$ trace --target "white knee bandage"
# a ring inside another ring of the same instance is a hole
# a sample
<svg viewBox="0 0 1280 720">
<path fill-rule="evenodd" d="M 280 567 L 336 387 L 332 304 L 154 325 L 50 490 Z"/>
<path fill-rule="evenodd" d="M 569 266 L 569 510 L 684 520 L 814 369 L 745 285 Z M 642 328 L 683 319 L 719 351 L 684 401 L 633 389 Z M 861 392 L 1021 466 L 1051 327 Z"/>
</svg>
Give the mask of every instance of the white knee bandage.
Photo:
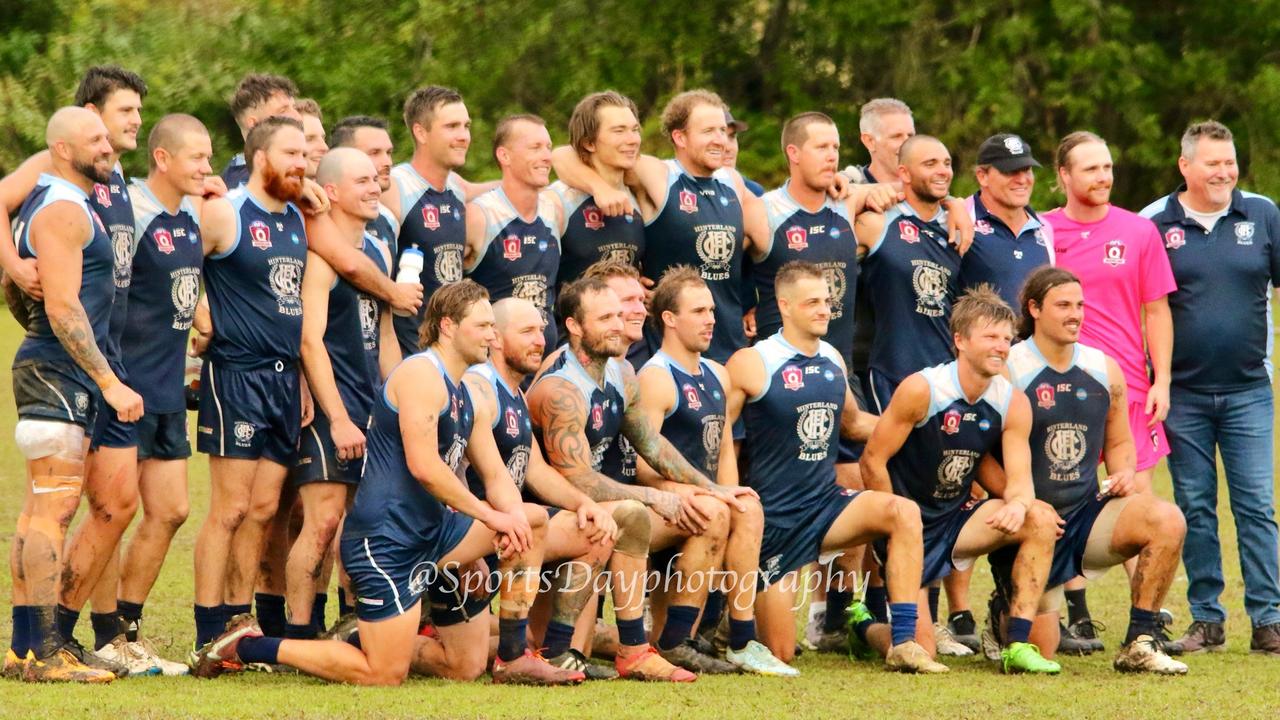
<svg viewBox="0 0 1280 720">
<path fill-rule="evenodd" d="M 44 420 L 20 419 L 15 428 L 15 441 L 19 450 L 27 460 L 37 460 L 48 457 L 53 457 L 77 462 L 84 460 L 84 449 L 83 444 L 85 433 L 84 428 L 72 423 Z"/>
</svg>

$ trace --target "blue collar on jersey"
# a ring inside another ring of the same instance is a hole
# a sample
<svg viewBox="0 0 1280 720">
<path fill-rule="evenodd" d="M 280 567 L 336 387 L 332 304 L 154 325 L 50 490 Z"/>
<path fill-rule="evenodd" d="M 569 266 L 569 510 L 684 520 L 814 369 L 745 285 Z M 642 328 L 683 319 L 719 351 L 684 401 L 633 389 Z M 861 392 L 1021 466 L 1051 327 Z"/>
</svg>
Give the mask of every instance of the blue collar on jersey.
<svg viewBox="0 0 1280 720">
<path fill-rule="evenodd" d="M 1012 234 L 1012 230 L 1008 228 L 1004 221 L 989 211 L 981 201 L 981 189 L 972 195 L 975 221 L 985 219 L 991 222 L 997 222 Z M 1026 233 L 1043 227 L 1043 223 L 1039 216 L 1029 205 L 1024 208 L 1028 216 L 1027 222 L 1018 233 L 1018 237 Z"/>
<path fill-rule="evenodd" d="M 1028 346 L 1032 353 L 1048 368 L 1056 370 L 1043 354 L 1032 336 L 1028 338 L 1024 341 Z M 1070 366 L 1077 366 L 1080 356 L 1080 344 L 1077 342 L 1073 344 L 1073 351 Z"/>
</svg>

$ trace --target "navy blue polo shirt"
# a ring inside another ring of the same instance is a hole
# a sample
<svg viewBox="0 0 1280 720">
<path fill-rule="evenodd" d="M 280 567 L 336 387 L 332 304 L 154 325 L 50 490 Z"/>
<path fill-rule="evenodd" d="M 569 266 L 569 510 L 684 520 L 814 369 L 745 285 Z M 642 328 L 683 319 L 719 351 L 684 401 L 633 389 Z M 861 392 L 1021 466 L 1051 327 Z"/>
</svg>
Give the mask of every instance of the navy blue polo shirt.
<svg viewBox="0 0 1280 720">
<path fill-rule="evenodd" d="M 1269 383 L 1270 287 L 1280 285 L 1280 213 L 1272 199 L 1235 189 L 1229 209 L 1208 232 L 1195 220 L 1187 217 L 1177 195 L 1187 189 L 1185 185 L 1143 209 L 1140 214 L 1155 223 L 1162 237 L 1178 289 L 1168 296 L 1174 328 L 1171 383 L 1191 391 L 1219 393 L 1237 391 Z"/>
<path fill-rule="evenodd" d="M 974 223 L 974 242 L 962 258 L 960 274 L 960 287 L 964 291 L 984 282 L 992 285 L 1001 298 L 1013 308 L 1019 307 L 1018 297 L 1025 279 L 1034 269 L 1053 262 L 1052 243 L 1046 225 L 1031 208 L 1027 207 L 1028 220 L 1016 235 L 999 217 L 989 212 L 982 202 L 979 191 L 969 198 L 970 213 Z"/>
</svg>

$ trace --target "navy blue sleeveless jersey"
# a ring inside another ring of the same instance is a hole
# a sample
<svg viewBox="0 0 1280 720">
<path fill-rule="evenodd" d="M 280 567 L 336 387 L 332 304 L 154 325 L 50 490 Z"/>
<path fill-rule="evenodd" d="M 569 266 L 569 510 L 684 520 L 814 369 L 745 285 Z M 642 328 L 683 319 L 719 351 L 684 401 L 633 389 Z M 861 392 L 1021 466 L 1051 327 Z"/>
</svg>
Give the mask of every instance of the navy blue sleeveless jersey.
<svg viewBox="0 0 1280 720">
<path fill-rule="evenodd" d="M 612 455 L 608 452 L 624 439 L 621 434 L 625 409 L 625 383 L 621 361 L 612 358 L 607 361 L 603 387 L 599 386 L 588 374 L 571 350 L 566 347 L 557 359 L 536 382 L 543 382 L 554 376 L 569 381 L 581 395 L 587 407 L 587 416 L 583 431 L 591 449 L 592 469 L 616 481 L 634 483 L 634 465 L 630 476 L 623 474 L 625 453 L 616 448 Z M 537 428 L 545 452 L 545 438 L 541 437 L 542 429 Z"/>
<path fill-rule="evenodd" d="M 831 318 L 825 339 L 847 359 L 851 356 L 854 337 L 854 301 L 858 270 L 857 257 L 858 246 L 850 222 L 846 204 L 828 198 L 817 212 L 810 212 L 795 201 L 785 185 L 766 194 L 763 199 L 769 223 L 769 246 L 762 257 L 752 259 L 752 270 L 759 299 L 756 314 L 759 335 L 765 338 L 781 330 L 782 323 L 774 288 L 776 273 L 783 264 L 792 261 L 807 261 L 819 266 L 828 282 L 831 298 Z"/>
<path fill-rule="evenodd" d="M 606 217 L 596 205 L 592 196 L 557 181 L 550 186 L 560 198 L 565 215 L 565 228 L 561 241 L 561 260 L 558 284 L 562 285 L 582 276 L 588 267 L 599 261 L 606 260 L 621 262 L 638 268 L 645 246 L 645 231 L 642 219 L 637 211 L 618 217 Z M 640 207 L 633 197 L 634 207 Z"/>
<path fill-rule="evenodd" d="M 994 377 L 986 391 L 973 403 L 969 402 L 961 389 L 957 374 L 957 363 L 953 361 L 919 371 L 930 387 L 930 404 L 924 419 L 917 423 L 900 449 L 887 463 L 894 493 L 912 500 L 919 505 L 926 532 L 937 523 L 945 522 L 967 502 L 982 456 L 998 447 L 1002 437 L 1003 423 L 1014 388 L 1002 375 Z"/>
<path fill-rule="evenodd" d="M 232 157 L 222 172 L 221 176 L 228 190 L 234 190 L 246 184 L 251 174 L 247 166 L 243 153 L 238 153 Z"/>
<path fill-rule="evenodd" d="M 450 172 L 443 188 L 435 188 L 408 163 L 403 163 L 392 168 L 391 176 L 399 193 L 400 213 L 393 266 L 398 273 L 400 256 L 409 248 L 422 251 L 424 263 L 420 277 L 425 299 L 416 317 L 394 316 L 393 324 L 402 347 L 418 348 L 420 326 L 430 297 L 439 287 L 462 280 L 463 274 L 463 255 L 466 236 L 465 213 L 465 195 L 457 175 Z"/>
<path fill-rule="evenodd" d="M 211 255 L 205 262 L 205 285 L 210 301 L 214 333 L 208 352 L 211 358 L 227 365 L 248 368 L 264 366 L 278 360 L 294 364 L 300 356 L 302 313 L 300 290 L 307 249 L 304 221 L 299 209 L 290 203 L 282 213 L 272 213 L 263 208 L 245 187 L 228 194 L 227 199 L 235 210 L 237 243 L 224 253 Z"/>
<path fill-rule="evenodd" d="M 455 512 L 437 499 L 412 475 L 407 464 L 398 410 L 386 397 L 385 386 L 374 405 L 368 433 L 364 473 L 353 503 L 344 523 L 344 538 L 381 537 L 407 546 L 429 548 L 438 542 L 439 529 L 447 513 Z M 427 350 L 403 362 L 431 362 L 440 374 L 447 391 L 447 401 L 440 413 L 437 428 L 437 448 L 441 459 L 455 472 L 459 469 L 471 434 L 474 418 L 470 396 L 461 383 L 455 384 L 444 371 L 442 363 L 433 351 Z"/>
<path fill-rule="evenodd" d="M 41 174 L 36 186 L 23 203 L 13 221 L 13 235 L 21 258 L 37 258 L 30 236 L 30 225 L 39 213 L 56 201 L 69 201 L 83 208 L 92 230 L 92 236 L 83 249 L 81 280 L 78 296 L 92 329 L 96 344 L 105 355 L 114 292 L 114 257 L 109 234 L 102 220 L 92 207 L 88 195 L 78 187 L 63 179 L 49 174 Z M 26 334 L 15 355 L 14 362 L 31 359 L 54 360 L 69 363 L 90 387 L 94 386 L 66 352 L 50 325 L 43 303 L 24 295 L 30 321 Z"/>
<path fill-rule="evenodd" d="M 184 373 L 187 341 L 199 298 L 203 253 L 197 214 L 189 199 L 183 199 L 176 213 L 170 213 L 141 180 L 135 180 L 129 188 L 135 221 L 137 243 L 133 258 L 132 280 L 129 294 L 131 301 L 121 341 L 124 362 L 132 386 L 143 396 L 146 412 L 162 414 L 186 410 Z"/>
<path fill-rule="evenodd" d="M 136 245 L 134 213 L 121 166 L 117 164 L 111 174 L 107 184 L 96 183 L 89 197 L 90 204 L 106 226 L 110 239 L 114 257 L 114 282 L 115 290 L 109 325 L 108 339 L 103 353 L 117 368 L 122 359 L 120 341 L 126 321 L 133 256 Z"/>
<path fill-rule="evenodd" d="M 715 304 L 715 329 L 711 345 L 704 355 L 723 364 L 737 350 L 747 345 L 742 323 L 743 307 L 743 220 L 741 204 L 727 173 L 717 172 L 713 177 L 693 177 L 674 160 L 667 160 L 667 193 L 665 198 L 655 198 L 660 212 L 645 226 L 645 244 L 642 262 L 644 275 L 656 282 L 669 267 L 682 264 L 696 268 L 711 290 Z M 651 353 L 661 346 L 661 337 L 651 328 L 646 326 L 646 339 Z"/>
<path fill-rule="evenodd" d="M 377 218 L 369 221 L 366 225 L 366 232 L 372 235 L 390 250 L 390 254 L 393 264 L 398 256 L 397 251 L 397 237 L 399 230 L 399 224 L 393 213 L 384 206 L 379 205 L 379 214 Z M 394 275 L 394 268 L 389 268 L 388 272 Z"/>
<path fill-rule="evenodd" d="M 726 401 L 722 384 L 715 371 L 707 360 L 702 359 L 697 373 L 692 374 L 667 354 L 660 351 L 645 364 L 670 374 L 676 392 L 672 409 L 666 414 L 660 432 L 682 456 L 714 482 L 717 476 L 726 414 Z"/>
<path fill-rule="evenodd" d="M 378 301 L 339 276 L 335 280 L 328 297 L 327 323 L 323 341 L 330 359 L 335 382 L 344 406 L 352 422 L 362 428 L 368 420 L 380 378 L 379 353 L 379 323 L 380 307 Z M 360 250 L 384 272 L 388 271 L 382 249 L 378 241 L 366 233 Z"/>
<path fill-rule="evenodd" d="M 1049 366 L 1033 340 L 1026 340 L 1012 347 L 1006 363 L 1014 386 L 1026 394 L 1031 404 L 1033 421 L 1030 436 L 1032 466 L 1036 497 L 1052 505 L 1064 517 L 1085 505 L 1098 491 L 1098 464 L 1105 442 L 1105 430 L 1110 398 L 1106 357 L 1103 351 L 1077 343 L 1070 367 L 1062 373 Z"/>
<path fill-rule="evenodd" d="M 912 373 L 950 360 L 953 356 L 949 319 L 952 305 L 958 295 L 961 257 L 948 243 L 945 209 L 929 222 L 922 219 L 903 201 L 885 213 L 885 231 L 863 261 L 862 280 L 873 308 L 875 329 L 869 359 L 869 368 L 895 386 Z"/>
<path fill-rule="evenodd" d="M 829 343 L 820 342 L 817 354 L 807 355 L 790 344 L 778 333 L 754 345 L 751 350 L 758 353 L 764 365 L 765 385 L 760 394 L 748 398 L 743 410 L 747 442 L 750 448 L 748 477 L 752 488 L 759 494 L 768 524 L 773 527 L 791 528 L 809 517 L 834 486 L 840 422 L 844 408 L 847 380 L 838 352 Z"/>
<path fill-rule="evenodd" d="M 544 334 L 547 347 L 555 347 L 558 332 L 553 316 L 556 284 L 560 261 L 560 230 L 555 211 L 557 196 L 549 190 L 543 190 L 538 199 L 537 214 L 532 220 L 522 219 L 513 206 L 500 186 L 473 201 L 485 218 L 485 243 L 466 270 L 468 277 L 488 289 L 492 303 L 510 296 L 530 301 L 539 308 L 546 323 Z"/>
<path fill-rule="evenodd" d="M 490 362 L 470 367 L 467 372 L 482 380 L 490 386 L 496 398 L 497 406 L 492 422 L 492 432 L 501 457 L 516 487 L 528 498 L 525 482 L 532 449 L 532 426 L 526 401 L 519 389 L 510 387 Z M 472 493 L 482 500 L 486 499 L 486 491 L 483 480 L 471 465 L 466 470 L 467 483 Z"/>
</svg>

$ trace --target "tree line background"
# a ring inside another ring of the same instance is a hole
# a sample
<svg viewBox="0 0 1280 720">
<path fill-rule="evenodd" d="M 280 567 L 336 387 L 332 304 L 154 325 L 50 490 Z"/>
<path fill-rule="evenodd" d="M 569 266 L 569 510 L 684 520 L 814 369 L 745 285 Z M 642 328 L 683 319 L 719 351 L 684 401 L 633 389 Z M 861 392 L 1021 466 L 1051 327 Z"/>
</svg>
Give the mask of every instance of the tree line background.
<svg viewBox="0 0 1280 720">
<path fill-rule="evenodd" d="M 242 143 L 226 103 L 238 79 L 249 70 L 286 74 L 323 107 L 326 127 L 349 113 L 382 115 L 391 121 L 399 161 L 409 156 L 409 137 L 400 119 L 402 99 L 417 86 L 432 83 L 454 86 L 464 94 L 473 119 L 473 144 L 465 174 L 482 179 L 497 174 L 489 149 L 495 120 L 511 112 L 535 112 L 546 118 L 556 143 L 567 142 L 566 122 L 576 100 L 590 91 L 612 87 L 632 97 L 640 107 L 647 151 L 666 156 L 670 150 L 657 125 L 662 105 L 674 93 L 699 86 L 715 89 L 752 128 L 741 137 L 740 170 L 770 187 L 786 179 L 786 164 L 779 147 L 780 125 L 793 113 L 817 109 L 834 116 L 843 134 L 842 164 L 867 160 L 857 138 L 858 108 L 868 98 L 894 95 L 913 106 L 918 131 L 938 135 L 951 149 L 957 169 L 956 194 L 973 190 L 972 164 L 979 142 L 996 131 L 1019 132 L 1043 164 L 1034 200 L 1044 209 L 1061 202 L 1051 189 L 1053 150 L 1064 133 L 1091 128 L 1109 140 L 1117 159 L 1115 201 L 1134 210 L 1177 186 L 1178 139 L 1188 122 L 1208 118 L 1223 120 L 1236 134 L 1244 187 L 1273 196 L 1280 193 L 1280 11 L 1278 0 L 1232 3 L 1089 0 L 921 0 L 895 3 L 854 0 L 498 0 L 391 0 L 369 3 L 327 0 L 0 0 L 0 168 L 9 169 L 43 145 L 44 121 L 52 109 L 70 102 L 80 74 L 90 64 L 114 62 L 141 73 L 149 84 L 142 137 L 162 114 L 183 110 L 201 118 L 213 132 L 217 171 Z M 127 171 L 145 173 L 145 151 L 125 157 Z"/>
</svg>

